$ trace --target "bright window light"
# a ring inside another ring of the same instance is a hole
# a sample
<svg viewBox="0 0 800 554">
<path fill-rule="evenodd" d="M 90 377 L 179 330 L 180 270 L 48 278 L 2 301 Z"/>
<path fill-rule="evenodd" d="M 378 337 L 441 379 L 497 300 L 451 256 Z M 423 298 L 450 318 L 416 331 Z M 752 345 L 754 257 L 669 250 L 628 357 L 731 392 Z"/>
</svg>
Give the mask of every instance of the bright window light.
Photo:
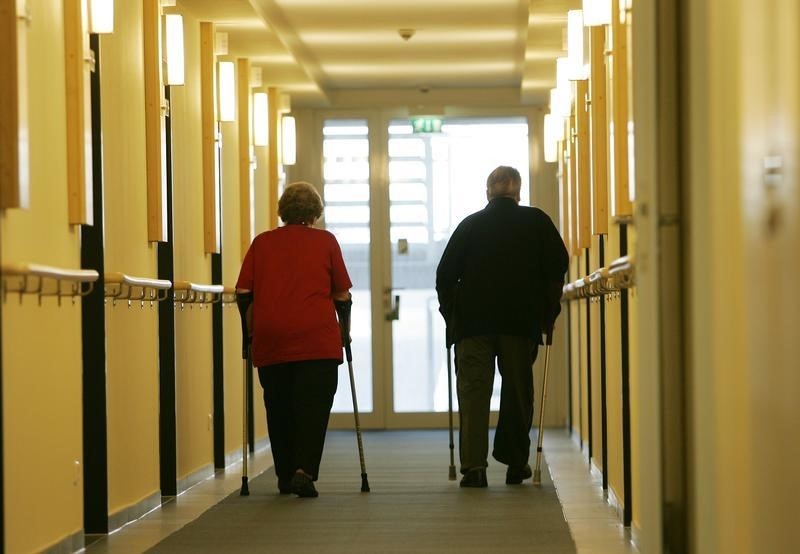
<svg viewBox="0 0 800 554">
<path fill-rule="evenodd" d="M 219 64 L 218 78 L 219 96 L 219 121 L 235 121 L 235 75 L 234 62 L 226 61 L 221 61 Z"/>
<path fill-rule="evenodd" d="M 295 117 L 288 115 L 284 115 L 282 119 L 282 157 L 283 165 L 294 165 L 296 162 L 296 130 Z"/>
<path fill-rule="evenodd" d="M 89 4 L 90 18 L 90 33 L 102 34 L 113 33 L 114 29 L 114 0 L 91 0 Z"/>
<path fill-rule="evenodd" d="M 181 15 L 177 14 L 169 14 L 165 16 L 166 38 L 167 72 L 167 85 L 183 85 L 185 77 L 184 66 L 184 43 L 183 20 Z"/>
<path fill-rule="evenodd" d="M 610 25 L 612 21 L 612 0 L 583 0 L 583 24 L 588 27 L 595 26 Z"/>
<path fill-rule="evenodd" d="M 255 146 L 267 146 L 268 142 L 268 97 L 267 93 L 257 92 L 253 96 L 253 138 Z"/>
</svg>

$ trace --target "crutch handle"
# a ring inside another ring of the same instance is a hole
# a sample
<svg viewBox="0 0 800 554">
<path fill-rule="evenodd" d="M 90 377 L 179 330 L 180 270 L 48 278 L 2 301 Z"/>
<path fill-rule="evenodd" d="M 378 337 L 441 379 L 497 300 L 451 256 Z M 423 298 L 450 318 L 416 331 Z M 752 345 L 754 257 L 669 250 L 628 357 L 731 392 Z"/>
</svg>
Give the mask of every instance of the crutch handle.
<svg viewBox="0 0 800 554">
<path fill-rule="evenodd" d="M 337 315 L 339 323 L 342 342 L 346 355 L 347 361 L 352 361 L 350 327 L 351 317 L 352 299 L 345 300 L 334 300 L 334 305 Z"/>
<path fill-rule="evenodd" d="M 248 359 L 250 342 L 249 332 L 247 322 L 247 312 L 253 301 L 253 292 L 236 292 L 236 300 L 240 315 L 242 330 L 242 359 L 244 360 Z"/>
<path fill-rule="evenodd" d="M 549 346 L 552 345 L 553 337 L 553 329 L 552 327 L 544 333 L 546 336 L 545 345 Z"/>
</svg>

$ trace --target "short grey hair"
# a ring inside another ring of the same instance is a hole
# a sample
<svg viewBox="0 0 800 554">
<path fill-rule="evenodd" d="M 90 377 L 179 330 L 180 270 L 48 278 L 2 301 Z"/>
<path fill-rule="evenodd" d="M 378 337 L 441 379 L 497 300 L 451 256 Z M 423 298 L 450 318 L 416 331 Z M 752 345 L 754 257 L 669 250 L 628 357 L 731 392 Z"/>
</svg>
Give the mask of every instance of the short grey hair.
<svg viewBox="0 0 800 554">
<path fill-rule="evenodd" d="M 521 178 L 520 174 L 515 168 L 508 166 L 499 166 L 491 172 L 487 180 L 487 195 L 489 199 L 504 197 L 513 198 L 519 202 L 521 185 Z"/>
<path fill-rule="evenodd" d="M 321 197 L 313 185 L 304 181 L 300 181 L 289 184 L 285 189 L 278 202 L 278 212 L 281 219 L 287 224 L 310 224 L 320 217 L 323 211 L 323 205 Z"/>
</svg>

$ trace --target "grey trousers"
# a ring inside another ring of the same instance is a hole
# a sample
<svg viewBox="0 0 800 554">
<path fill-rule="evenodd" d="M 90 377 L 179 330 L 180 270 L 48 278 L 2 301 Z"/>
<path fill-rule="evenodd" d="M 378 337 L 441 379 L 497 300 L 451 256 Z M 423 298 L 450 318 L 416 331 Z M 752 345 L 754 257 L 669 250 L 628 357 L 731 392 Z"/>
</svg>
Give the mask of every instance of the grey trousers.
<svg viewBox="0 0 800 554">
<path fill-rule="evenodd" d="M 530 448 L 530 432 L 533 416 L 533 386 L 532 367 L 538 351 L 538 344 L 529 338 L 507 335 L 488 335 L 462 339 L 456 345 L 456 367 L 460 430 L 459 437 L 460 470 L 462 474 L 473 468 L 488 467 L 488 435 L 490 403 L 493 388 L 495 361 L 502 377 L 501 398 L 498 422 L 494 440 L 493 457 L 501 463 L 517 467 L 528 463 Z"/>
</svg>

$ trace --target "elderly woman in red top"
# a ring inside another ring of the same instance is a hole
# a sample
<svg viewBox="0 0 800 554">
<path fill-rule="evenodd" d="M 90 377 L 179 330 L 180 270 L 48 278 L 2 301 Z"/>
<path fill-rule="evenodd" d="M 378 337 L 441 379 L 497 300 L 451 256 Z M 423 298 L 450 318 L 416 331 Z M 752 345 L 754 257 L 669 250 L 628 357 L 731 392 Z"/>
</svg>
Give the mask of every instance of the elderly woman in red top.
<svg viewBox="0 0 800 554">
<path fill-rule="evenodd" d="M 317 479 L 329 417 L 338 381 L 338 365 L 342 363 L 342 339 L 334 308 L 334 300 L 348 300 L 352 284 L 344 264 L 339 244 L 331 232 L 312 228 L 323 209 L 321 198 L 312 185 L 304 182 L 289 184 L 279 201 L 279 215 L 286 225 L 260 234 L 253 241 L 244 259 L 237 284 L 238 292 L 253 291 L 253 302 L 248 313 L 248 324 L 252 339 L 252 362 L 257 366 L 267 414 L 267 423 L 280 494 L 294 493 L 301 497 L 318 497 L 314 483 Z"/>
</svg>

